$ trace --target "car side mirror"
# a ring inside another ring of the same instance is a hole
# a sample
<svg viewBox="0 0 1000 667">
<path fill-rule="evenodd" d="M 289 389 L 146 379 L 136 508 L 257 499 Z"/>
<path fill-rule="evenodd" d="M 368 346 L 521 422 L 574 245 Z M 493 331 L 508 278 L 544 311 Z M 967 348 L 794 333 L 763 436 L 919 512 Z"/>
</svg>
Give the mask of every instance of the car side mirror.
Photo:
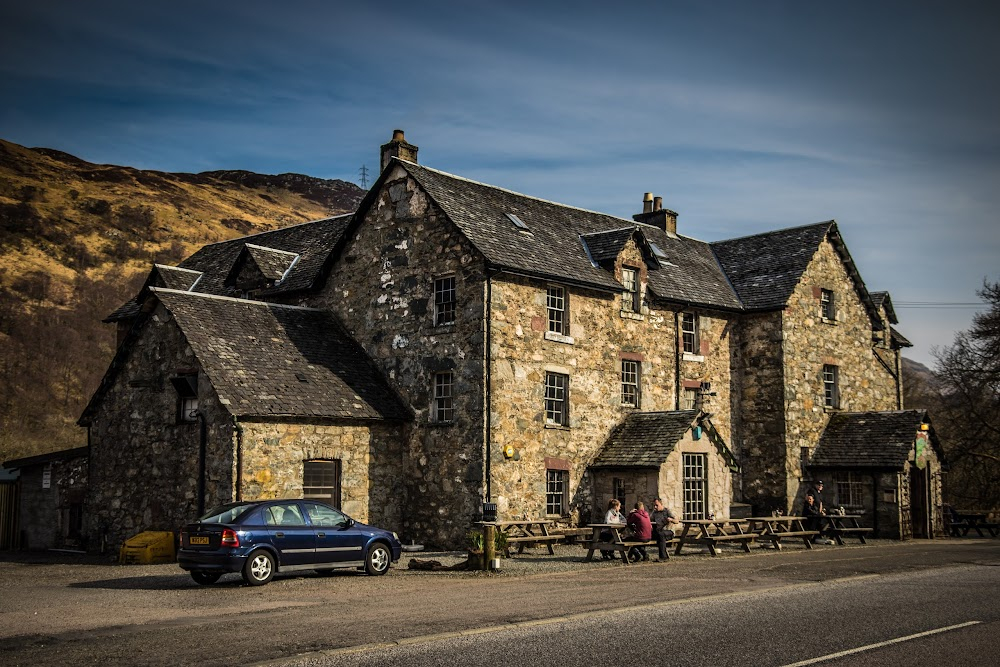
<svg viewBox="0 0 1000 667">
<path fill-rule="evenodd" d="M 346 518 L 346 522 L 341 529 L 345 530 L 349 529 L 354 526 L 356 522 L 353 518 L 348 517 Z"/>
</svg>

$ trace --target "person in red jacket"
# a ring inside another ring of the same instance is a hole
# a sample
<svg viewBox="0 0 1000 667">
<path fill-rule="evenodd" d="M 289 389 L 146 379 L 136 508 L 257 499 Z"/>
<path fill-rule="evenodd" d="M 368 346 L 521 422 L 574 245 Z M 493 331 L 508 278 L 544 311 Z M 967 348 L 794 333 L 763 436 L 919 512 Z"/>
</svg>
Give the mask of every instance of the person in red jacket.
<svg viewBox="0 0 1000 667">
<path fill-rule="evenodd" d="M 628 515 L 626 522 L 632 533 L 632 537 L 636 540 L 648 541 L 652 539 L 652 525 L 643 503 L 640 501 L 635 504 L 634 508 Z M 633 561 L 641 560 L 648 561 L 649 559 L 644 546 L 634 546 L 629 551 L 629 558 Z"/>
</svg>

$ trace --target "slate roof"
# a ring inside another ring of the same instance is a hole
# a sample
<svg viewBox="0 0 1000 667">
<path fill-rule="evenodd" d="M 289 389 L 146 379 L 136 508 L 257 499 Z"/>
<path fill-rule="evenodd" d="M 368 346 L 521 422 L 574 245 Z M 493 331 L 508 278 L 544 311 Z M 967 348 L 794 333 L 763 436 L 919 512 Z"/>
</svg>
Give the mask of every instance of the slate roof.
<svg viewBox="0 0 1000 667">
<path fill-rule="evenodd" d="M 617 293 L 622 287 L 607 270 L 594 266 L 580 236 L 639 230 L 645 240 L 661 248 L 666 258 L 648 269 L 649 286 L 657 297 L 670 301 L 735 310 L 741 309 L 741 305 L 707 243 L 681 236 L 672 237 L 659 228 L 625 219 L 550 202 L 466 179 L 395 158 L 394 164 L 404 168 L 493 266 L 511 271 Z M 513 212 L 531 231 L 522 231 L 506 216 Z M 606 237 L 610 244 L 620 239 L 614 233 Z M 392 171 L 387 168 L 382 178 Z"/>
<path fill-rule="evenodd" d="M 897 324 L 898 320 L 895 313 L 889 293 L 886 291 L 874 291 L 869 293 L 876 308 L 880 309 L 884 306 L 891 324 Z"/>
<path fill-rule="evenodd" d="M 698 410 L 663 412 L 639 412 L 630 414 L 613 430 L 604 447 L 598 454 L 591 467 L 649 467 L 658 468 L 664 461 L 700 414 Z"/>
<path fill-rule="evenodd" d="M 627 243 L 636 233 L 635 225 L 618 229 L 582 235 L 582 239 L 589 251 L 592 258 L 599 263 L 614 262 Z"/>
<path fill-rule="evenodd" d="M 172 266 L 158 264 L 154 264 L 153 272 L 155 272 L 159 280 L 151 286 L 166 287 L 166 288 L 186 291 L 192 289 L 200 280 L 203 274 L 199 271 Z"/>
<path fill-rule="evenodd" d="M 786 304 L 798 282 L 827 234 L 836 224 L 832 221 L 786 229 L 740 238 L 712 243 L 712 249 L 746 309 L 757 310 L 781 308 Z"/>
<path fill-rule="evenodd" d="M 283 281 L 273 287 L 261 290 L 260 296 L 269 296 L 311 289 L 323 274 L 328 261 L 354 214 L 350 213 L 206 245 L 173 268 L 188 269 L 203 272 L 203 276 L 193 288 L 196 292 L 226 296 L 238 296 L 238 289 L 226 285 L 226 281 L 242 252 L 250 245 L 299 255 L 299 259 Z M 138 296 L 124 304 L 106 318 L 105 323 L 136 315 L 146 295 L 141 291 Z M 146 283 L 146 287 L 171 286 Z"/>
<path fill-rule="evenodd" d="M 319 418 L 373 420 L 405 420 L 411 418 L 410 413 L 357 343 L 353 341 L 333 315 L 321 310 L 155 288 L 149 291 L 172 315 L 226 409 L 237 417 Z M 127 355 L 134 339 L 123 344 L 104 381 L 80 421 L 88 423 L 122 361 L 118 356 Z"/>
<path fill-rule="evenodd" d="M 254 244 L 246 243 L 244 247 L 247 255 L 252 258 L 260 272 L 267 280 L 279 281 L 299 258 L 297 253 L 264 247 Z"/>
<path fill-rule="evenodd" d="M 901 469 L 914 445 L 920 424 L 929 421 L 925 410 L 905 410 L 903 411 L 841 413 L 833 414 L 810 461 L 810 468 L 862 468 Z M 940 455 L 940 446 L 932 429 L 931 442 Z"/>
<path fill-rule="evenodd" d="M 890 327 L 890 333 L 892 342 L 894 343 L 899 347 L 913 347 L 913 344 L 898 331 L 894 327 Z"/>
<path fill-rule="evenodd" d="M 9 460 L 2 463 L 3 467 L 10 470 L 18 469 L 57 461 L 67 461 L 89 455 L 89 446 L 83 446 L 77 448 L 62 450 L 16 459 Z"/>
</svg>

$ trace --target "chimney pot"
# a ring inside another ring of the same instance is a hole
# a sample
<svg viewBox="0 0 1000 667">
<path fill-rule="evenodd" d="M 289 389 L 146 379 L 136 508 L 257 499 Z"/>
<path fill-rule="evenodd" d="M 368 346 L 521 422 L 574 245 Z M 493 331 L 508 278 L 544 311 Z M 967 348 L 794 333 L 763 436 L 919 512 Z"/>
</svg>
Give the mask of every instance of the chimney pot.
<svg viewBox="0 0 1000 667">
<path fill-rule="evenodd" d="M 663 206 L 662 205 L 662 197 L 658 196 L 653 198 L 653 211 L 657 211 L 662 210 Z"/>
<path fill-rule="evenodd" d="M 395 129 L 393 132 L 392 141 L 401 141 L 399 142 L 405 141 L 404 131 L 400 129 Z"/>
<path fill-rule="evenodd" d="M 652 193 L 648 192 L 644 194 L 643 201 L 643 213 L 650 213 L 653 209 L 653 197 Z"/>
<path fill-rule="evenodd" d="M 404 131 L 400 129 L 394 129 L 391 140 L 381 146 L 380 155 L 380 171 L 384 170 L 388 164 L 392 157 L 396 157 L 410 162 L 417 163 L 417 157 L 418 147 L 407 142 L 405 138 Z"/>
</svg>

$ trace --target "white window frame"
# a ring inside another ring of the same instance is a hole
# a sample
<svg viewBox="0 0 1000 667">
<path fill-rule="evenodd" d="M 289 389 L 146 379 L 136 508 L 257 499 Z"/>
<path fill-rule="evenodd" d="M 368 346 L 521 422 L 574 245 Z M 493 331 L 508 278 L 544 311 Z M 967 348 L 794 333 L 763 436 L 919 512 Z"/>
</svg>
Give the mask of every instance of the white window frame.
<svg viewBox="0 0 1000 667">
<path fill-rule="evenodd" d="M 836 320 L 835 301 L 834 292 L 830 289 L 820 288 L 820 315 L 823 320 L 830 321 Z"/>
<path fill-rule="evenodd" d="M 684 520 L 702 520 L 707 518 L 708 508 L 708 487 L 707 454 L 683 453 L 682 463 L 683 467 L 683 500 L 684 504 L 683 515 Z"/>
<path fill-rule="evenodd" d="M 694 388 L 684 387 L 681 394 L 680 407 L 681 410 L 691 410 L 696 409 L 698 401 L 698 396 L 700 389 Z"/>
<path fill-rule="evenodd" d="M 569 387 L 570 379 L 568 375 L 554 372 L 545 372 L 545 399 L 544 404 L 546 425 L 569 427 Z"/>
<path fill-rule="evenodd" d="M 553 469 L 546 469 L 546 514 L 549 516 L 563 516 L 568 514 L 569 478 L 569 472 L 565 470 Z"/>
<path fill-rule="evenodd" d="M 454 275 L 435 277 L 434 284 L 434 326 L 447 326 L 455 323 L 457 307 L 456 288 L 456 279 Z"/>
<path fill-rule="evenodd" d="M 698 323 L 698 318 L 695 314 L 688 312 L 683 312 L 681 315 L 682 340 L 683 352 L 692 355 L 700 355 L 700 335 Z"/>
<path fill-rule="evenodd" d="M 561 286 L 552 285 L 547 288 L 546 300 L 547 310 L 547 331 L 551 333 L 562 335 L 569 335 L 568 308 L 568 295 L 566 289 Z"/>
<path fill-rule="evenodd" d="M 852 471 L 834 473 L 834 482 L 836 486 L 836 503 L 840 506 L 859 508 L 864 506 L 864 495 L 867 484 L 859 473 Z"/>
<path fill-rule="evenodd" d="M 839 376 L 839 367 L 831 364 L 824 364 L 822 372 L 822 376 L 824 391 L 824 407 L 831 409 L 840 409 Z"/>
<path fill-rule="evenodd" d="M 454 419 L 454 375 L 453 371 L 442 371 L 434 374 L 434 392 L 432 420 L 437 423 L 451 423 Z"/>
<path fill-rule="evenodd" d="M 622 300 L 622 310 L 626 312 L 637 313 L 641 313 L 640 284 L 640 270 L 632 267 L 622 267 L 622 283 L 623 287 Z"/>
<path fill-rule="evenodd" d="M 621 405 L 636 408 L 641 407 L 641 362 L 635 360 L 621 359 Z"/>
</svg>

